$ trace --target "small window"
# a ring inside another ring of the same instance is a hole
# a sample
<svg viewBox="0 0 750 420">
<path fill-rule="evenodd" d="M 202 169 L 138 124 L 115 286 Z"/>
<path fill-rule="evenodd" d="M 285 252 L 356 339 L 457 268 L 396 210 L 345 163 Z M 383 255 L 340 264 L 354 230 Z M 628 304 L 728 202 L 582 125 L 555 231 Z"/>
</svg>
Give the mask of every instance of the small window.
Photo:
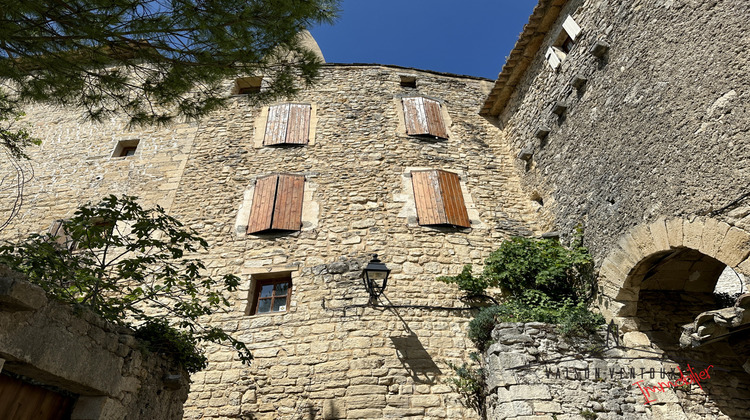
<svg viewBox="0 0 750 420">
<path fill-rule="evenodd" d="M 139 142 L 138 138 L 133 140 L 123 140 L 118 142 L 113 153 L 112 157 L 127 157 L 135 155 L 138 147 Z"/>
<path fill-rule="evenodd" d="M 309 143 L 311 105 L 307 104 L 282 104 L 269 107 L 263 144 L 267 146 L 276 145 L 303 145 Z"/>
<path fill-rule="evenodd" d="M 247 311 L 249 315 L 285 312 L 288 310 L 292 288 L 291 277 L 288 273 L 280 277 L 265 279 L 258 279 L 256 283 L 252 301 Z"/>
<path fill-rule="evenodd" d="M 402 99 L 403 109 L 407 135 L 414 136 L 428 136 L 438 138 L 447 139 L 448 136 L 442 114 L 441 105 L 439 101 L 421 97 L 410 97 Z"/>
<path fill-rule="evenodd" d="M 261 93 L 262 77 L 246 77 L 244 78 L 240 78 L 235 80 L 235 86 L 233 92 L 235 94 L 244 94 Z"/>
<path fill-rule="evenodd" d="M 411 171 L 412 183 L 417 211 L 418 223 L 422 225 L 450 225 L 462 227 L 470 227 L 471 225 L 465 205 L 458 174 L 440 170 L 427 170 L 425 171 Z"/>
<path fill-rule="evenodd" d="M 414 76 L 401 75 L 400 78 L 400 86 L 406 88 L 416 88 L 416 77 Z"/>
<path fill-rule="evenodd" d="M 545 54 L 545 58 L 549 64 L 553 69 L 557 69 L 565 58 L 572 50 L 575 44 L 576 39 L 578 38 L 581 32 L 581 28 L 569 14 L 563 23 L 562 28 L 556 40 L 552 46 L 550 46 Z"/>
<path fill-rule="evenodd" d="M 291 231 L 297 231 L 301 229 L 302 225 L 301 219 L 304 189 L 305 177 L 301 175 L 279 174 L 259 178 L 256 182 L 247 233 L 257 233 L 276 230 Z"/>
</svg>

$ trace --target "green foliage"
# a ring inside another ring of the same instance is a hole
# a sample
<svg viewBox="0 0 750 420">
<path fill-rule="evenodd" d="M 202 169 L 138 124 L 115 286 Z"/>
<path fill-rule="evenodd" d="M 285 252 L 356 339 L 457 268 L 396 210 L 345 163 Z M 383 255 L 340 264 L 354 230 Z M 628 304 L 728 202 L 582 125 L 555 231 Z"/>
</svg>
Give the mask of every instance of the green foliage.
<svg viewBox="0 0 750 420">
<path fill-rule="evenodd" d="M 502 243 L 499 249 L 495 251 L 486 259 L 483 273 L 477 277 L 472 276 L 470 265 L 465 266 L 461 274 L 451 277 L 442 277 L 437 280 L 449 283 L 455 283 L 470 296 L 484 294 L 489 287 L 499 287 L 512 296 L 519 297 L 526 291 L 531 289 L 538 290 L 549 296 L 579 300 L 588 298 L 592 291 L 592 259 L 583 244 L 580 233 L 575 238 L 571 247 L 567 248 L 554 239 L 535 239 L 516 237 Z"/>
<path fill-rule="evenodd" d="M 144 209 L 131 197 L 109 196 L 96 205 L 89 204 L 78 209 L 72 218 L 63 222 L 61 236 L 33 235 L 22 243 L 0 246 L 0 261 L 28 276 L 29 281 L 39 285 L 50 295 L 62 301 L 87 307 L 109 321 L 145 329 L 143 333 L 152 336 L 154 332 L 163 331 L 168 335 L 163 340 L 184 343 L 176 346 L 181 352 L 200 342 L 228 342 L 236 349 L 241 360 L 248 363 L 252 357 L 243 343 L 233 339 L 221 329 L 203 327 L 198 318 L 230 305 L 222 292 L 236 290 L 240 280 L 235 275 L 226 275 L 220 280 L 204 275 L 205 267 L 201 260 L 189 256 L 207 248 L 207 242 L 166 213 L 162 208 Z M 189 370 L 202 366 L 198 350 L 185 352 L 184 360 Z M 180 332 L 172 332 L 171 328 L 177 328 Z"/>
<path fill-rule="evenodd" d="M 737 299 L 743 292 L 732 293 L 720 292 L 714 292 L 713 296 L 717 306 L 721 308 L 731 307 L 735 305 Z"/>
<path fill-rule="evenodd" d="M 482 275 L 474 276 L 469 265 L 465 266 L 461 274 L 453 277 L 444 277 L 437 279 L 447 283 L 454 283 L 470 297 L 484 295 L 489 287 L 499 288 L 506 292 L 506 298 L 502 305 L 482 308 L 469 325 L 469 337 L 480 350 L 485 350 L 491 339 L 491 332 L 497 322 L 541 322 L 558 324 L 561 333 L 568 336 L 583 335 L 592 332 L 603 323 L 603 318 L 589 311 L 587 305 L 592 295 L 593 285 L 592 260 L 587 250 L 582 244 L 582 236 L 580 231 L 569 248 L 563 246 L 555 239 L 541 239 L 514 238 L 504 243 L 487 258 Z"/>
<path fill-rule="evenodd" d="M 176 329 L 170 326 L 166 320 L 162 319 L 153 319 L 146 322 L 136 329 L 135 337 L 147 343 L 148 350 L 166 355 L 184 367 L 187 371 L 191 373 L 199 371 L 203 369 L 207 366 L 207 358 L 200 349 L 196 340 L 191 334 Z"/>
<path fill-rule="evenodd" d="M 471 353 L 472 365 L 464 363 L 461 367 L 449 362 L 447 363 L 450 368 L 454 370 L 456 376 L 447 378 L 446 381 L 454 391 L 460 394 L 468 407 L 474 409 L 484 419 L 485 384 L 484 377 L 484 369 L 476 367 L 479 363 L 479 356 L 475 353 Z"/>
<path fill-rule="evenodd" d="M 170 122 L 178 117 L 189 119 L 199 118 L 227 103 L 229 91 L 225 81 L 244 76 L 263 76 L 264 92 L 250 97 L 251 101 L 266 101 L 295 94 L 300 84 L 309 85 L 316 79 L 321 62 L 315 54 L 304 47 L 299 31 L 323 23 L 331 23 L 338 13 L 338 0 L 178 0 L 120 0 L 116 1 L 68 0 L 64 2 L 43 0 L 9 0 L 2 3 L 3 18 L 0 22 L 0 79 L 4 80 L 1 93 L 10 98 L 5 104 L 19 105 L 30 101 L 80 107 L 91 120 L 103 120 L 116 113 L 127 113 L 132 124 L 161 124 Z"/>
<path fill-rule="evenodd" d="M 475 344 L 479 350 L 484 351 L 491 339 L 491 333 L 495 325 L 498 321 L 497 319 L 504 307 L 496 306 L 489 306 L 479 310 L 478 314 L 470 321 L 469 326 L 468 336 Z"/>
<path fill-rule="evenodd" d="M 24 124 L 19 127 L 19 121 L 25 114 L 9 104 L 0 95 L 0 145 L 4 146 L 7 151 L 13 159 L 27 159 L 28 157 L 25 153 L 25 148 L 33 144 L 37 145 L 42 144 L 40 140 L 32 137 L 28 129 L 27 125 Z"/>
</svg>

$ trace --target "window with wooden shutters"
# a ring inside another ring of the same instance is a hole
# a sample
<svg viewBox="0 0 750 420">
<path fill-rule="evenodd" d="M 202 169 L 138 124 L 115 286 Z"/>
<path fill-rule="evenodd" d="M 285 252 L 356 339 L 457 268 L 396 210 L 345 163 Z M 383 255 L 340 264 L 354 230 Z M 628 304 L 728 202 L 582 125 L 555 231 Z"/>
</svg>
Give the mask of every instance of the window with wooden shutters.
<svg viewBox="0 0 750 420">
<path fill-rule="evenodd" d="M 432 137 L 447 139 L 448 135 L 442 115 L 441 106 L 440 102 L 431 99 L 420 97 L 410 97 L 402 99 L 403 108 L 406 130 L 407 135 L 416 136 L 434 136 Z"/>
<path fill-rule="evenodd" d="M 277 174 L 259 178 L 256 182 L 247 233 L 255 233 L 272 230 L 285 230 L 296 231 L 301 229 L 301 220 L 305 177 L 301 175 Z"/>
<path fill-rule="evenodd" d="M 419 225 L 452 225 L 462 227 L 471 227 L 460 185 L 460 180 L 457 174 L 441 170 L 427 170 L 425 171 L 412 171 L 411 175 Z"/>
<path fill-rule="evenodd" d="M 311 113 L 311 105 L 307 104 L 282 104 L 269 107 L 263 144 L 268 146 L 275 145 L 301 145 L 308 144 L 309 140 Z"/>
</svg>

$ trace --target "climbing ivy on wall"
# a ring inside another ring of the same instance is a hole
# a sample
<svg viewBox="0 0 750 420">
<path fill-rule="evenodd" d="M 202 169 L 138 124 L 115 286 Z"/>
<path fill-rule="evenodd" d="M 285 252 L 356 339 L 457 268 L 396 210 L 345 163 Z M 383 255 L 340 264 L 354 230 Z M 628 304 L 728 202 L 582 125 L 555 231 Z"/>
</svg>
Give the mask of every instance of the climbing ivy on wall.
<svg viewBox="0 0 750 420">
<path fill-rule="evenodd" d="M 500 289 L 499 297 L 503 300 L 502 304 L 482 309 L 470 324 L 469 336 L 480 350 L 484 350 L 490 340 L 490 334 L 496 322 L 526 322 L 535 321 L 559 324 L 563 334 L 572 335 L 582 334 L 595 328 L 603 322 L 603 318 L 588 311 L 588 304 L 593 296 L 594 286 L 593 264 L 591 256 L 583 244 L 582 232 L 578 231 L 569 247 L 565 247 L 556 239 L 537 239 L 516 237 L 506 241 L 486 259 L 483 271 L 480 275 L 473 275 L 471 265 L 466 265 L 459 275 L 437 278 L 442 282 L 456 284 L 469 298 L 488 297 L 488 289 Z"/>
</svg>

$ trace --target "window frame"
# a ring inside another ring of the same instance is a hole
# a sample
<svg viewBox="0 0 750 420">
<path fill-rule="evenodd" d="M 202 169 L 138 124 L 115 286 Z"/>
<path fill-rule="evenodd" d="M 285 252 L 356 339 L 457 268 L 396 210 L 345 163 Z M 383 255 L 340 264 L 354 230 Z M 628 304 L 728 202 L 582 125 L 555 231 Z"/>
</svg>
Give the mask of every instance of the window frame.
<svg viewBox="0 0 750 420">
<path fill-rule="evenodd" d="M 253 297 L 247 309 L 247 315 L 267 315 L 287 313 L 291 305 L 292 289 L 292 280 L 291 273 L 276 273 L 271 277 L 265 277 L 256 279 L 254 283 Z M 274 301 L 282 296 L 285 298 L 284 310 L 273 311 Z M 260 297 L 261 289 L 267 285 L 273 285 L 272 292 L 272 296 L 264 298 Z M 276 296 L 276 285 L 286 283 L 287 287 L 285 295 Z M 259 306 L 262 300 L 270 300 L 269 310 L 265 312 L 258 312 Z"/>
<path fill-rule="evenodd" d="M 119 140 L 115 146 L 112 154 L 112 158 L 123 158 L 135 156 L 138 154 L 140 143 L 140 139 L 128 139 L 124 140 Z M 125 154 L 132 149 L 133 153 L 131 154 Z"/>
</svg>

